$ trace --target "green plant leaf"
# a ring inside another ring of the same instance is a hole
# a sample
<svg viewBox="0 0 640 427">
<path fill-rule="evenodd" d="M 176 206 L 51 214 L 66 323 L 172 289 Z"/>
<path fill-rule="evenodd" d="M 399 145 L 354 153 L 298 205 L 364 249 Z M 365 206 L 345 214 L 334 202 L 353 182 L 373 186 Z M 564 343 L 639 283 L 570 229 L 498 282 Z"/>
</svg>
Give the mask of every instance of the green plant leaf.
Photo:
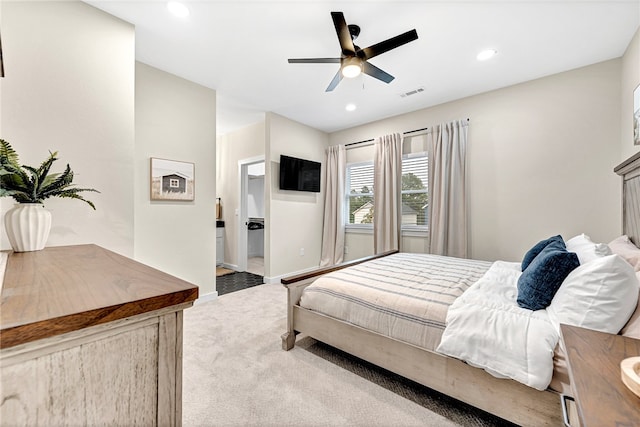
<svg viewBox="0 0 640 427">
<path fill-rule="evenodd" d="M 18 155 L 7 141 L 0 139 L 0 163 L 6 162 L 15 166 L 19 166 L 19 162 Z"/>
<path fill-rule="evenodd" d="M 80 200 L 88 204 L 95 210 L 95 205 L 77 193 L 84 192 L 100 192 L 94 189 L 74 187 L 72 183 L 74 175 L 68 163 L 63 173 L 51 173 L 52 164 L 57 160 L 58 151 L 49 152 L 49 156 L 36 168 L 26 165 L 19 165 L 18 155 L 7 141 L 0 139 L 0 197 L 13 197 L 18 203 L 41 203 L 46 199 L 52 197 L 71 198 Z"/>
<path fill-rule="evenodd" d="M 95 210 L 96 210 L 95 206 L 92 202 L 88 200 L 83 198 L 82 196 L 75 193 L 67 192 L 65 192 L 58 195 L 57 196 L 57 197 L 66 198 L 71 198 L 75 199 L 80 200 L 88 204 Z M 81 189 L 78 190 L 85 191 L 87 190 Z"/>
</svg>

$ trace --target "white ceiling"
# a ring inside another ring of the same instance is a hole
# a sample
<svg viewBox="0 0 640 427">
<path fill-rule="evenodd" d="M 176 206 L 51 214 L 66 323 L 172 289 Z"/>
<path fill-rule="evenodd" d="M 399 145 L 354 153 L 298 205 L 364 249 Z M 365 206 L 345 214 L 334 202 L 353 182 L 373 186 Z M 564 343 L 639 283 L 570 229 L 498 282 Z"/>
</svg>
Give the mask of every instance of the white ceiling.
<svg viewBox="0 0 640 427">
<path fill-rule="evenodd" d="M 210 0 L 184 1 L 190 10 L 189 18 L 177 18 L 169 13 L 163 0 L 105 1 L 87 2 L 136 26 L 136 59 L 145 63 L 216 90 L 218 97 L 217 133 L 222 134 L 261 120 L 268 110 L 326 132 L 331 132 L 564 71 L 622 56 L 640 23 L 640 0 L 598 1 L 503 0 L 485 1 L 366 1 L 354 0 L 343 2 L 294 0 L 284 1 Z M 361 32 L 356 42 L 362 48 L 415 28 L 420 39 L 371 59 L 371 63 L 395 76 L 395 80 L 386 84 L 366 75 L 342 81 L 333 92 L 324 92 L 338 68 L 338 64 L 288 64 L 287 58 L 338 57 L 340 52 L 337 36 L 330 15 L 330 11 L 343 11 L 347 23 L 361 26 Z M 498 55 L 484 63 L 476 60 L 477 52 L 487 48 L 497 49 Z M 404 98 L 399 94 L 423 87 L 424 92 Z M 358 108 L 352 112 L 344 111 L 346 103 L 355 103 Z"/>
</svg>

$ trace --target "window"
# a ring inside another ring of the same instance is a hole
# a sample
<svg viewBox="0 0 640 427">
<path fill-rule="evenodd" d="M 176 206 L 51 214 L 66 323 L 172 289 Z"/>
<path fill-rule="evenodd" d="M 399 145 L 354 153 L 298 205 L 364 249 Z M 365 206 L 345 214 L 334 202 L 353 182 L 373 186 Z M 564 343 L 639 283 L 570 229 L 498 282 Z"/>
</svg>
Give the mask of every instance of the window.
<svg viewBox="0 0 640 427">
<path fill-rule="evenodd" d="M 416 153 L 403 156 L 402 165 L 402 222 L 403 228 L 426 228 L 427 224 L 428 190 L 428 166 L 426 153 Z"/>
<path fill-rule="evenodd" d="M 177 179 L 170 179 L 169 184 L 170 188 L 179 188 L 179 180 Z"/>
<path fill-rule="evenodd" d="M 402 166 L 402 229 L 426 229 L 428 223 L 427 218 L 428 196 L 428 173 L 427 156 L 425 152 L 403 155 Z M 346 225 L 354 227 L 372 228 L 374 209 L 373 186 L 373 162 L 348 164 L 346 174 L 347 187 L 346 196 Z"/>
<path fill-rule="evenodd" d="M 348 217 L 346 220 L 346 225 L 359 224 L 363 224 L 372 227 L 373 221 L 373 162 L 351 164 L 347 165 L 346 182 L 347 187 L 346 202 Z"/>
</svg>

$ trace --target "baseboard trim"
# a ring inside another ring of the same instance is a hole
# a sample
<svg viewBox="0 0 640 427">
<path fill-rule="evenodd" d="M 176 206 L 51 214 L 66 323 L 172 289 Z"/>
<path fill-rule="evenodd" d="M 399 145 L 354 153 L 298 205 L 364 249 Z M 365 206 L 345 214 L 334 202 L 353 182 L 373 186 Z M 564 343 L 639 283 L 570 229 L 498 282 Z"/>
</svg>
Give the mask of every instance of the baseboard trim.
<svg viewBox="0 0 640 427">
<path fill-rule="evenodd" d="M 224 268 L 231 270 L 238 271 L 238 266 L 235 264 L 222 263 L 224 264 L 220 265 Z"/>
<path fill-rule="evenodd" d="M 217 299 L 218 295 L 218 294 L 219 293 L 216 291 L 209 293 L 199 296 L 199 297 L 194 303 L 194 305 L 197 305 Z"/>
</svg>

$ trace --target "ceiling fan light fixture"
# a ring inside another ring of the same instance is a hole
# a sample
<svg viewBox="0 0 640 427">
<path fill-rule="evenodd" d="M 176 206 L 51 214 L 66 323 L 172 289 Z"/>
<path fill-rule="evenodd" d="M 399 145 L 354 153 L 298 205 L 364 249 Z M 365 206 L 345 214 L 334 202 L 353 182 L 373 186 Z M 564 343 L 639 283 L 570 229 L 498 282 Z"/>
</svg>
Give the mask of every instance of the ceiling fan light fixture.
<svg viewBox="0 0 640 427">
<path fill-rule="evenodd" d="M 341 51 L 339 58 L 289 58 L 288 63 L 340 63 L 340 67 L 324 92 L 332 92 L 343 78 L 353 78 L 365 74 L 387 84 L 394 80 L 393 76 L 370 63 L 370 59 L 418 39 L 418 32 L 414 29 L 364 48 L 357 47 L 353 42 L 360 32 L 360 27 L 352 24 L 348 25 L 342 12 L 330 12 L 339 42 Z"/>
<path fill-rule="evenodd" d="M 352 78 L 356 77 L 361 74 L 363 65 L 361 59 L 356 57 L 347 58 L 343 61 L 341 70 L 342 74 L 345 78 Z"/>
</svg>

